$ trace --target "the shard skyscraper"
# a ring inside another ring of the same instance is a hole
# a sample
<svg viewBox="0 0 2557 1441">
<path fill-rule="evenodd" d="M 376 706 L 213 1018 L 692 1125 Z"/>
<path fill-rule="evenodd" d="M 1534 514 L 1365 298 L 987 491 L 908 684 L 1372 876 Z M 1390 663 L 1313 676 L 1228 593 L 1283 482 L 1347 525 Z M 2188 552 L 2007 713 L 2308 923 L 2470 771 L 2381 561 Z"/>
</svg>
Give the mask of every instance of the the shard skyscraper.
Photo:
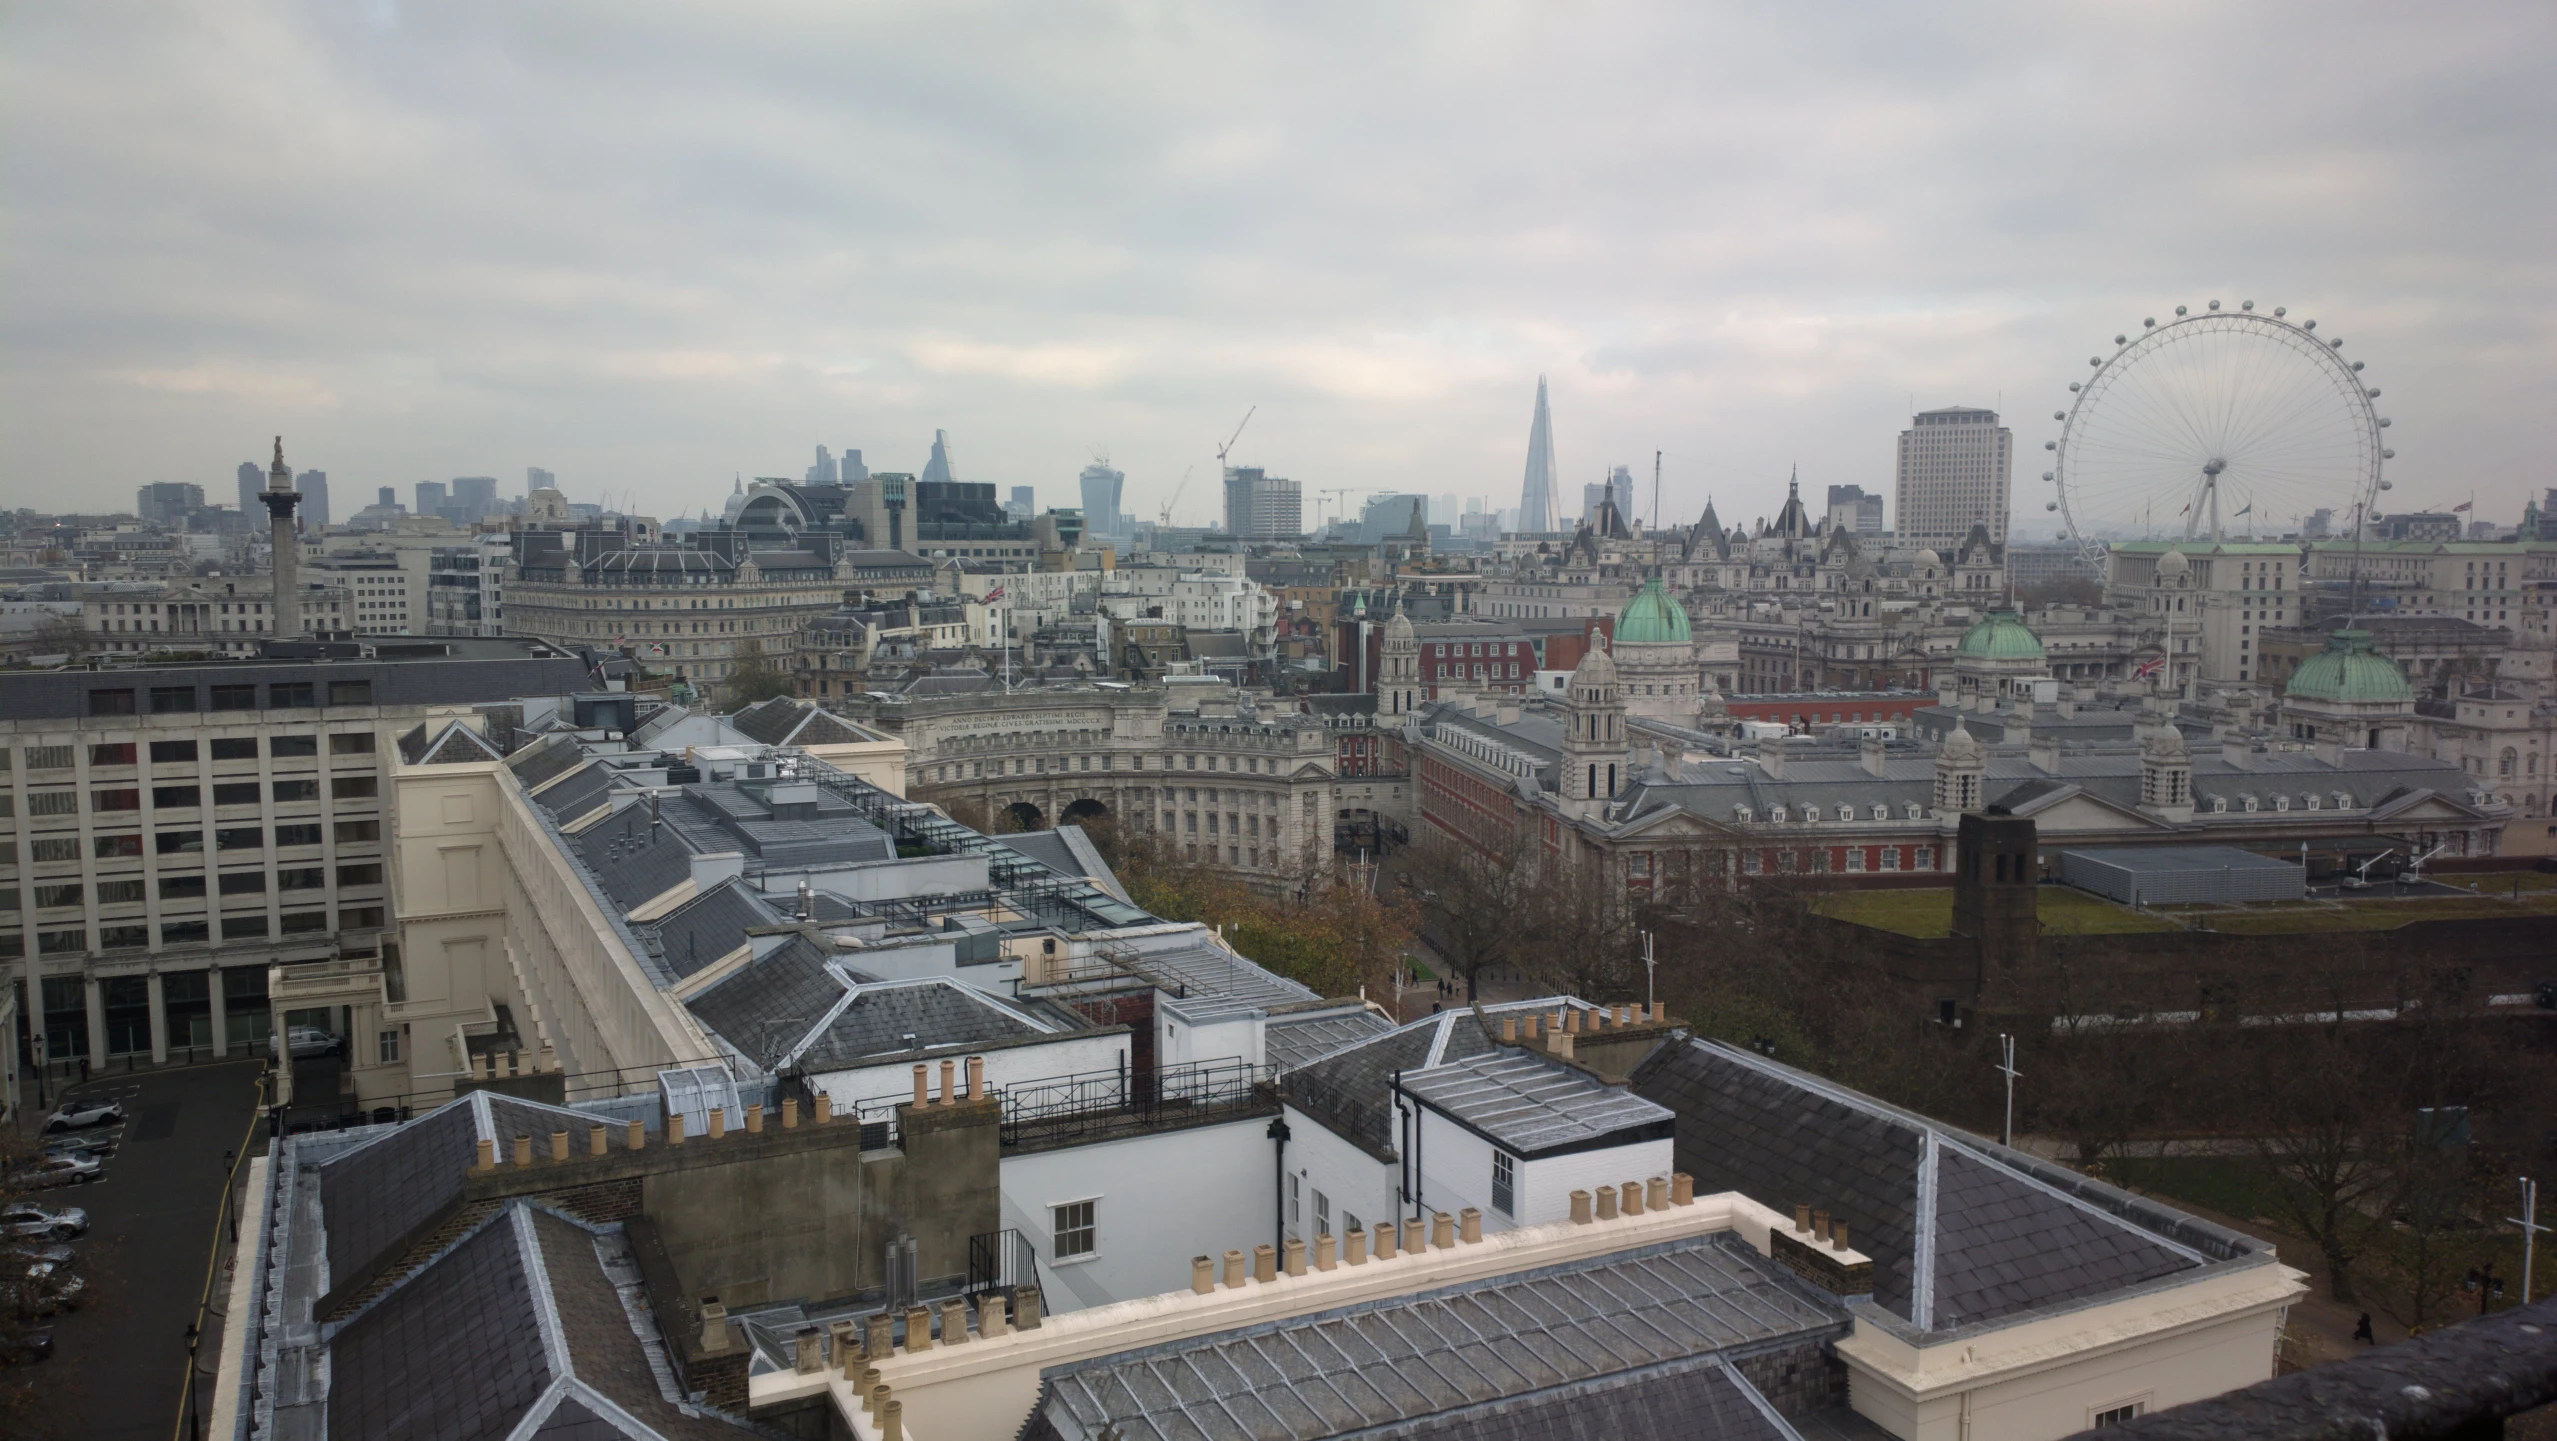
<svg viewBox="0 0 2557 1441">
<path fill-rule="evenodd" d="M 1539 377 L 1528 449 L 1518 530 L 1525 533 L 1550 533 L 1559 529 L 1554 499 L 1558 483 L 1546 378 Z"/>
</svg>

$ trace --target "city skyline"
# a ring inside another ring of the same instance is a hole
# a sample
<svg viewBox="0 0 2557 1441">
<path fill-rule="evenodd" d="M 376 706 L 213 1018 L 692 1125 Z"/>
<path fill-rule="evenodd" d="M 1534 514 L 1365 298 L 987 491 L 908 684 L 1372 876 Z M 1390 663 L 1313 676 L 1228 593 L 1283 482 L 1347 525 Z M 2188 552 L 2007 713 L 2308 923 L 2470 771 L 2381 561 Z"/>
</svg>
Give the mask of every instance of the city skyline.
<svg viewBox="0 0 2557 1441">
<path fill-rule="evenodd" d="M 1784 15 L 1490 12 L 1467 26 L 1413 16 L 1372 32 L 1321 10 L 1272 21 L 1121 14 L 988 30 L 931 14 L 732 22 L 613 14 L 603 52 L 504 10 L 333 12 L 201 8 L 140 34 L 80 10 L 24 16 L 4 65 L 24 144 L 11 152 L 6 381 L 18 421 L 0 441 L 0 505 L 220 477 L 277 431 L 354 493 L 542 464 L 576 493 L 668 517 L 714 505 L 732 474 L 800 475 L 815 443 L 862 445 L 879 469 L 921 469 L 934 430 L 949 430 L 970 478 L 1062 495 L 1096 444 L 1126 473 L 1125 510 L 1151 517 L 1191 473 L 1173 519 L 1204 524 L 1217 510 L 1214 443 L 1260 406 L 1232 461 L 1327 487 L 1515 497 L 1528 379 L 1551 374 L 1563 493 L 1663 451 L 1662 521 L 1773 514 L 1796 463 L 1806 484 L 1890 489 L 1894 439 L 1915 411 L 1965 404 L 2008 414 L 2027 453 L 2090 346 L 2172 305 L 2249 298 L 2326 318 L 2390 389 L 2395 509 L 2477 500 L 2478 514 L 2514 516 L 2537 480 L 2549 296 L 2526 236 L 2546 232 L 2548 100 L 2528 80 L 2557 50 L 2546 15 L 2339 10 L 2312 33 L 2270 18 L 2177 14 L 1884 19 L 1847 38 Z M 1516 116 L 1491 103 L 1530 73 L 1583 97 L 1566 113 Z M 514 75 L 466 112 L 432 103 L 494 56 Z M 238 105 L 243 72 L 299 104 Z M 1274 97 L 1258 119 L 1229 112 L 1236 83 Z M 2019 476 L 2017 534 L 2048 538 Z M 895 96 L 911 117 L 890 129 L 862 94 Z M 969 57 L 912 71 L 915 52 Z"/>
</svg>

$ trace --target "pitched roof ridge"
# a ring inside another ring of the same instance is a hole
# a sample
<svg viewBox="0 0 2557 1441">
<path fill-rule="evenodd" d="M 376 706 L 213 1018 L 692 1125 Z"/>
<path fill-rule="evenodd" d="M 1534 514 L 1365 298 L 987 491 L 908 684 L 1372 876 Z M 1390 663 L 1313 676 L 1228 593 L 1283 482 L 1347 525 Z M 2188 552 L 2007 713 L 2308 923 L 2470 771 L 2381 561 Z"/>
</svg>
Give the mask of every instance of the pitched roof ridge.
<svg viewBox="0 0 2557 1441">
<path fill-rule="evenodd" d="M 2096 1219 L 2174 1252 L 2197 1265 L 2210 1265 L 2212 1260 L 2190 1246 L 2162 1235 L 2051 1183 L 2025 1170 L 1979 1150 L 1954 1137 L 1943 1137 L 1941 1144 L 1972 1160 L 2013 1178 Z"/>
</svg>

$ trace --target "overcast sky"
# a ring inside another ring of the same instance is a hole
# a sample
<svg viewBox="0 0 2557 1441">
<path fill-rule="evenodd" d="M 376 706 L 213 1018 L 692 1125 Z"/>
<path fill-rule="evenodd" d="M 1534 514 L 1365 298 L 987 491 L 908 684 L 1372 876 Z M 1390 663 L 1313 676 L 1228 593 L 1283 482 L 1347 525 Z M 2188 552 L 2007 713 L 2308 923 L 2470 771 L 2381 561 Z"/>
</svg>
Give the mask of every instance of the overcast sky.
<svg viewBox="0 0 2557 1441">
<path fill-rule="evenodd" d="M 799 476 L 816 444 L 860 448 L 873 469 L 921 469 L 934 427 L 948 429 L 961 479 L 1040 486 L 1040 504 L 1075 504 L 1072 477 L 1100 449 L 1129 473 L 1129 509 L 1152 516 L 1191 470 L 1175 519 L 1211 516 L 1216 444 L 1256 404 L 1236 460 L 1323 487 L 1412 489 L 1517 503 L 1536 376 L 1550 374 L 1567 509 L 1609 463 L 1664 464 L 1663 518 L 1691 519 L 1710 492 L 1728 521 L 1772 512 L 1795 464 L 1806 486 L 1887 484 L 1910 406 L 2001 405 L 2016 428 L 2025 535 L 2047 530 L 2034 481 L 2057 401 L 2114 333 L 2183 302 L 2280 303 L 2346 337 L 2394 419 L 2391 510 L 2466 500 L 2507 521 L 2551 467 L 2557 10 L 2541 4 L 1975 6 L 962 4 L 85 3 L 6 6 L 0 504 L 123 509 L 143 481 L 196 480 L 217 498 L 278 431 L 295 466 L 326 468 L 341 516 L 385 485 L 552 468 L 573 500 L 623 499 L 661 517 L 720 502 L 735 474 Z"/>
</svg>

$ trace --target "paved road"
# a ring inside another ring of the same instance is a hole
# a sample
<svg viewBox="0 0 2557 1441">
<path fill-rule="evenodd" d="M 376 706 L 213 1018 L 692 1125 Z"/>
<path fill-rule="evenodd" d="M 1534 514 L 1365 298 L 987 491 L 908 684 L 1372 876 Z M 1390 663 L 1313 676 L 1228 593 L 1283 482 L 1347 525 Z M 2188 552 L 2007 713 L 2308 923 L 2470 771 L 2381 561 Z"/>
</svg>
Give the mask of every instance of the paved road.
<svg viewBox="0 0 2557 1441">
<path fill-rule="evenodd" d="M 86 1304 L 56 1325 L 56 1355 L 43 1366 L 72 1423 L 65 1434 L 105 1441 L 166 1441 L 176 1433 L 187 1366 L 186 1332 L 202 1294 L 226 1177 L 226 1154 L 242 1146 L 254 1114 L 260 1064 L 240 1061 L 100 1078 L 71 1095 L 107 1094 L 123 1102 L 128 1117 L 120 1146 L 101 1181 L 51 1193 L 45 1199 L 87 1208 L 93 1228 L 79 1244 L 81 1267 L 90 1284 Z"/>
</svg>

